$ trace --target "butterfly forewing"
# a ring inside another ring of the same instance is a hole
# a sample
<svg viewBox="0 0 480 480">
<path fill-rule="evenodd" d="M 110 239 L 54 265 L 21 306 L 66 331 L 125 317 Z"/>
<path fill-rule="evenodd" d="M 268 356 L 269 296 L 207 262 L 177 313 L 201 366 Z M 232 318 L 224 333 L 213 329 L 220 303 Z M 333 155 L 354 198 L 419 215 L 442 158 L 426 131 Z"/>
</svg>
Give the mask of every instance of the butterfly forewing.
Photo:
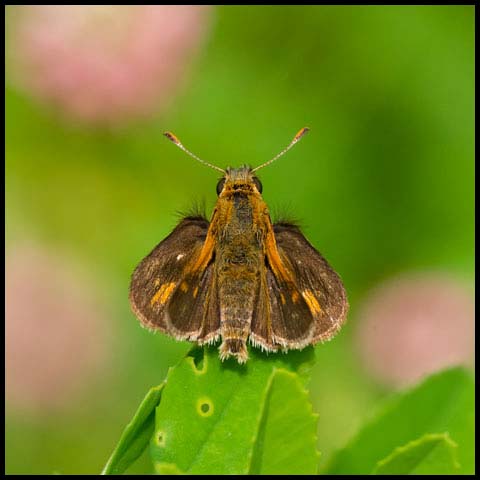
<svg viewBox="0 0 480 480">
<path fill-rule="evenodd" d="M 187 217 L 180 222 L 170 235 L 157 246 L 138 266 L 133 273 L 130 288 L 130 300 L 132 308 L 144 326 L 172 334 L 178 338 L 196 339 L 202 332 L 206 301 L 213 283 L 212 265 L 208 265 L 204 270 L 195 271 L 191 269 L 200 255 L 210 223 L 205 219 L 198 217 Z M 208 327 L 215 324 L 215 320 L 209 320 Z M 215 312 L 214 306 L 208 311 Z"/>
</svg>

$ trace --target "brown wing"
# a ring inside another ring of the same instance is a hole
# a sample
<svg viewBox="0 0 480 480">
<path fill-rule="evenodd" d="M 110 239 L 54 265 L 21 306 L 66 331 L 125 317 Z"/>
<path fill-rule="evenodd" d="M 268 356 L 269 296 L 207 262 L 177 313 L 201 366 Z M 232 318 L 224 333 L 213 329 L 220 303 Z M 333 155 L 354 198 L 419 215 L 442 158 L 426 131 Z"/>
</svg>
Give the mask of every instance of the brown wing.
<svg viewBox="0 0 480 480">
<path fill-rule="evenodd" d="M 294 284 L 280 277 L 276 277 L 268 263 L 261 273 L 259 292 L 252 319 L 250 341 L 255 346 L 259 346 L 268 351 L 276 351 L 279 346 L 284 349 L 300 349 L 311 343 L 314 332 L 314 319 L 306 302 L 301 296 L 299 291 Z"/>
<path fill-rule="evenodd" d="M 306 239 L 296 226 L 288 224 L 275 224 L 274 231 L 277 247 L 281 260 L 293 274 L 294 283 L 302 297 L 305 301 L 313 318 L 314 327 L 310 343 L 328 340 L 335 334 L 344 322 L 348 309 L 348 303 L 345 290 L 341 279 L 322 256 Z M 283 308 L 284 322 L 290 322 L 291 310 Z"/>
<path fill-rule="evenodd" d="M 214 278 L 213 262 L 208 262 L 205 246 L 209 225 L 208 220 L 198 217 L 187 217 L 180 222 L 170 235 L 159 244 L 137 267 L 132 276 L 130 288 L 130 300 L 132 309 L 144 326 L 150 329 L 160 330 L 179 339 L 199 340 L 205 338 L 205 342 L 214 338 L 220 325 L 220 320 Z"/>
</svg>

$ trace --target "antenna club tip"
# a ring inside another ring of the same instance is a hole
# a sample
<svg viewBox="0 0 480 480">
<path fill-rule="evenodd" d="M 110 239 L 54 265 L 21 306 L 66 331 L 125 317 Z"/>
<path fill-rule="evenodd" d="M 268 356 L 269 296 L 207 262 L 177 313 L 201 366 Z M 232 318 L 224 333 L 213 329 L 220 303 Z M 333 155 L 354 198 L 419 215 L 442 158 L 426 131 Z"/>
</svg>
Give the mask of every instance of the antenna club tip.
<svg viewBox="0 0 480 480">
<path fill-rule="evenodd" d="M 295 143 L 297 141 L 307 133 L 310 131 L 310 128 L 306 127 L 304 127 L 295 135 L 294 139 Z"/>
<path fill-rule="evenodd" d="M 180 145 L 180 142 L 178 138 L 172 133 L 167 131 L 166 133 L 165 131 L 163 135 L 169 139 L 171 141 L 177 145 Z"/>
</svg>

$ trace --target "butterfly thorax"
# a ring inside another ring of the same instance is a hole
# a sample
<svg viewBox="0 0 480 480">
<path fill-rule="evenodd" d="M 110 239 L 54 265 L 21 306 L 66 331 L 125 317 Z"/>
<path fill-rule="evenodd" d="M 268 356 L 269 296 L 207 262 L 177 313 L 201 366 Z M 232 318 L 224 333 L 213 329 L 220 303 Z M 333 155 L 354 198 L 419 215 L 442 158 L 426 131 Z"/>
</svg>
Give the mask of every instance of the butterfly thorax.
<svg viewBox="0 0 480 480">
<path fill-rule="evenodd" d="M 262 250 L 265 228 L 265 219 L 268 214 L 268 209 L 259 192 L 248 167 L 227 171 L 224 185 L 218 199 L 214 214 L 217 225 L 222 226 L 217 231 L 217 243 L 216 254 L 221 257 L 229 264 L 241 264 L 258 263 L 257 259 Z"/>
</svg>

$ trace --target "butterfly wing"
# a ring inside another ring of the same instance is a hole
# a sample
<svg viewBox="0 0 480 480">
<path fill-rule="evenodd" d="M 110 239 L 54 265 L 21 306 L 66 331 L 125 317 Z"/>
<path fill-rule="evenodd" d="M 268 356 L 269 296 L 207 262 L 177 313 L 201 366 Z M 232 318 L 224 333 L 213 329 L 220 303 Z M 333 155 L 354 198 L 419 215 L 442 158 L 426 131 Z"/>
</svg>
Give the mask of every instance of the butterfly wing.
<svg viewBox="0 0 480 480">
<path fill-rule="evenodd" d="M 349 306 L 343 284 L 340 278 L 323 257 L 306 239 L 298 228 L 294 225 L 284 223 L 274 225 L 275 238 L 279 254 L 282 261 L 293 274 L 294 282 L 300 294 L 308 306 L 314 324 L 310 344 L 330 339 L 344 323 Z M 284 317 L 288 318 L 288 312 L 284 310 Z"/>
<path fill-rule="evenodd" d="M 209 262 L 205 254 L 205 247 L 210 222 L 200 217 L 187 217 L 181 221 L 168 237 L 161 242 L 137 267 L 133 273 L 130 288 L 130 302 L 134 312 L 144 327 L 168 333 L 178 339 L 201 340 L 207 341 L 216 336 L 220 325 L 219 310 L 214 278 L 213 262 Z M 203 256 L 207 261 L 199 261 Z"/>
<path fill-rule="evenodd" d="M 301 349 L 307 345 L 330 339 L 343 323 L 348 309 L 346 294 L 341 280 L 327 262 L 305 238 L 296 226 L 282 223 L 274 225 L 273 230 L 275 242 L 267 242 L 267 263 L 261 275 L 257 307 L 252 320 L 252 328 L 251 341 L 270 351 L 274 351 L 279 347 L 290 349 Z"/>
</svg>

